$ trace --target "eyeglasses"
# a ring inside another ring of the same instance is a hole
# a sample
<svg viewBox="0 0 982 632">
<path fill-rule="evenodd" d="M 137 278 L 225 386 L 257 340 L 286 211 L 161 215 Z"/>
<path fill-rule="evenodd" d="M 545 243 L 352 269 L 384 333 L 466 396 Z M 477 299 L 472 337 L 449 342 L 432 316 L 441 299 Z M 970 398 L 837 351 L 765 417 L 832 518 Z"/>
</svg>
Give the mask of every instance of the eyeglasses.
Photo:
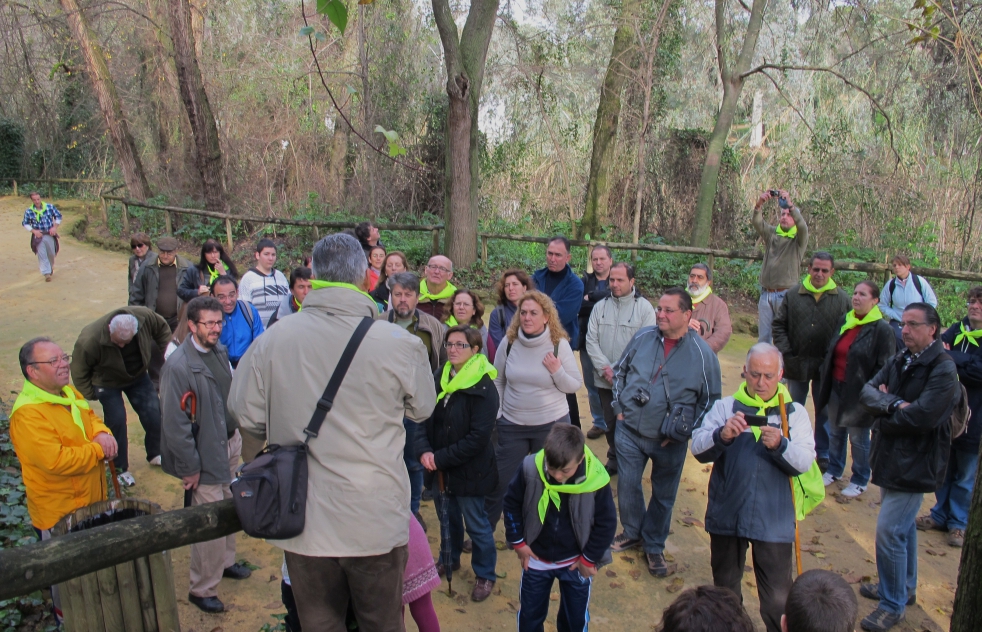
<svg viewBox="0 0 982 632">
<path fill-rule="evenodd" d="M 900 325 L 902 329 L 906 327 L 913 328 L 919 327 L 927 324 L 926 322 L 908 321 L 900 321 Z"/>
<path fill-rule="evenodd" d="M 674 314 L 682 310 L 678 309 L 672 309 L 668 308 L 656 307 L 655 310 L 658 313 Z"/>
<path fill-rule="evenodd" d="M 61 363 L 68 364 L 72 361 L 72 355 L 65 354 L 57 358 L 46 361 L 35 361 L 27 363 L 28 365 L 47 364 L 53 365 L 57 365 Z"/>
<path fill-rule="evenodd" d="M 982 305 L 982 300 L 974 299 L 967 301 L 966 307 L 970 307 L 974 305 L 979 306 L 977 305 Z"/>
<path fill-rule="evenodd" d="M 430 270 L 436 271 L 440 271 L 446 274 L 451 273 L 451 270 L 445 267 L 433 264 L 427 264 L 426 268 Z"/>
<path fill-rule="evenodd" d="M 135 249 L 148 248 L 148 245 L 146 244 L 137 244 L 132 246 L 132 249 L 137 250 Z"/>
<path fill-rule="evenodd" d="M 237 296 L 237 292 L 233 290 L 227 294 L 215 294 L 215 298 L 219 300 L 219 301 L 223 301 L 227 300 L 232 301 L 236 300 Z"/>
<path fill-rule="evenodd" d="M 471 346 L 465 342 L 444 342 L 444 348 L 449 350 L 455 348 L 459 350 L 463 350 L 468 348 Z"/>
<path fill-rule="evenodd" d="M 467 308 L 472 309 L 474 305 L 470 302 L 458 302 L 460 301 L 453 303 L 453 307 L 456 308 Z"/>
<path fill-rule="evenodd" d="M 210 329 L 221 328 L 223 324 L 224 320 L 219 320 L 217 321 L 194 321 L 197 325 Z"/>
</svg>

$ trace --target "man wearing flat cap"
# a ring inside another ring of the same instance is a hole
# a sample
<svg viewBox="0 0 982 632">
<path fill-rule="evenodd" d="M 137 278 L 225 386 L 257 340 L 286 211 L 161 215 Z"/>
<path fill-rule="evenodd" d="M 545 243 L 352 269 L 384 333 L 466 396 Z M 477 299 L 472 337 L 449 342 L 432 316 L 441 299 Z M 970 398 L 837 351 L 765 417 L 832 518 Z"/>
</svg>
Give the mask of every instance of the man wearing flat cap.
<svg viewBox="0 0 982 632">
<path fill-rule="evenodd" d="M 144 306 L 154 311 L 166 320 L 172 331 L 176 329 L 178 322 L 178 316 L 183 303 L 177 292 L 177 287 L 187 268 L 193 265 L 190 261 L 177 254 L 178 240 L 172 237 L 163 237 L 157 241 L 158 253 L 155 257 L 149 257 L 141 266 L 130 292 L 129 306 Z"/>
</svg>

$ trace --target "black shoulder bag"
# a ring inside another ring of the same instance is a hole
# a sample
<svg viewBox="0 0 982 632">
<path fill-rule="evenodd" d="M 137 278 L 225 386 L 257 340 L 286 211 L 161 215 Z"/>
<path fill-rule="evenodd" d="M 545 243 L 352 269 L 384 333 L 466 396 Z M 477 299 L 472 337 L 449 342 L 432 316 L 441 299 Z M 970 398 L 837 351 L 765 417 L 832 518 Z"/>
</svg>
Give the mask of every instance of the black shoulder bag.
<svg viewBox="0 0 982 632">
<path fill-rule="evenodd" d="M 359 323 L 341 356 L 304 432 L 306 437 L 302 444 L 285 446 L 274 444 L 267 446 L 251 463 L 244 465 L 231 485 L 233 503 L 244 531 L 252 538 L 287 539 L 298 535 L 304 531 L 308 474 L 307 445 L 310 440 L 317 437 L 322 424 L 332 407 L 340 386 L 359 346 L 374 321 L 367 316 Z"/>
</svg>

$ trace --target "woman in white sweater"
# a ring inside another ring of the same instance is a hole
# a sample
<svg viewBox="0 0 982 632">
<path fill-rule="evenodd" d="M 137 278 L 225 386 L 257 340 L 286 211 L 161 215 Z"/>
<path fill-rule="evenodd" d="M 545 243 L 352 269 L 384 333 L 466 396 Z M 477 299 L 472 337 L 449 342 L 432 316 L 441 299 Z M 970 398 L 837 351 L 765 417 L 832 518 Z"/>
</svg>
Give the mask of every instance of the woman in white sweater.
<svg viewBox="0 0 982 632">
<path fill-rule="evenodd" d="M 555 423 L 570 423 L 566 394 L 577 392 L 583 383 L 582 376 L 555 306 L 549 296 L 537 291 L 529 291 L 518 301 L 518 311 L 498 349 L 494 363 L 498 373 L 495 383 L 501 404 L 496 428 L 497 438 L 495 453 L 498 471 L 498 485 L 493 494 L 486 498 L 486 508 L 493 531 L 501 515 L 503 497 L 512 478 L 518 470 L 524 457 L 542 449 L 545 438 Z"/>
</svg>

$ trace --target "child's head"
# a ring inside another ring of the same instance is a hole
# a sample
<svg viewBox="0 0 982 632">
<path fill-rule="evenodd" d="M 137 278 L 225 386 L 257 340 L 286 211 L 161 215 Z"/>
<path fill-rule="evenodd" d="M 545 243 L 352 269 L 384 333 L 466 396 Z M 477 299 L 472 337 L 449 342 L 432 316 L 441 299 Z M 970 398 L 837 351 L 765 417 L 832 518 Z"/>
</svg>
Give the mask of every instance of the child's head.
<svg viewBox="0 0 982 632">
<path fill-rule="evenodd" d="M 742 605 L 739 597 L 727 588 L 705 585 L 683 591 L 671 605 L 664 610 L 658 632 L 753 632 L 754 625 Z"/>
<path fill-rule="evenodd" d="M 854 630 L 858 609 L 858 603 L 852 588 L 841 576 L 826 570 L 814 569 L 801 574 L 792 585 L 787 598 L 782 625 L 784 632 L 850 632 Z"/>
<path fill-rule="evenodd" d="M 567 423 L 556 423 L 547 436 L 544 443 L 545 463 L 548 474 L 561 484 L 573 476 L 584 458 L 584 437 L 580 429 Z"/>
</svg>

